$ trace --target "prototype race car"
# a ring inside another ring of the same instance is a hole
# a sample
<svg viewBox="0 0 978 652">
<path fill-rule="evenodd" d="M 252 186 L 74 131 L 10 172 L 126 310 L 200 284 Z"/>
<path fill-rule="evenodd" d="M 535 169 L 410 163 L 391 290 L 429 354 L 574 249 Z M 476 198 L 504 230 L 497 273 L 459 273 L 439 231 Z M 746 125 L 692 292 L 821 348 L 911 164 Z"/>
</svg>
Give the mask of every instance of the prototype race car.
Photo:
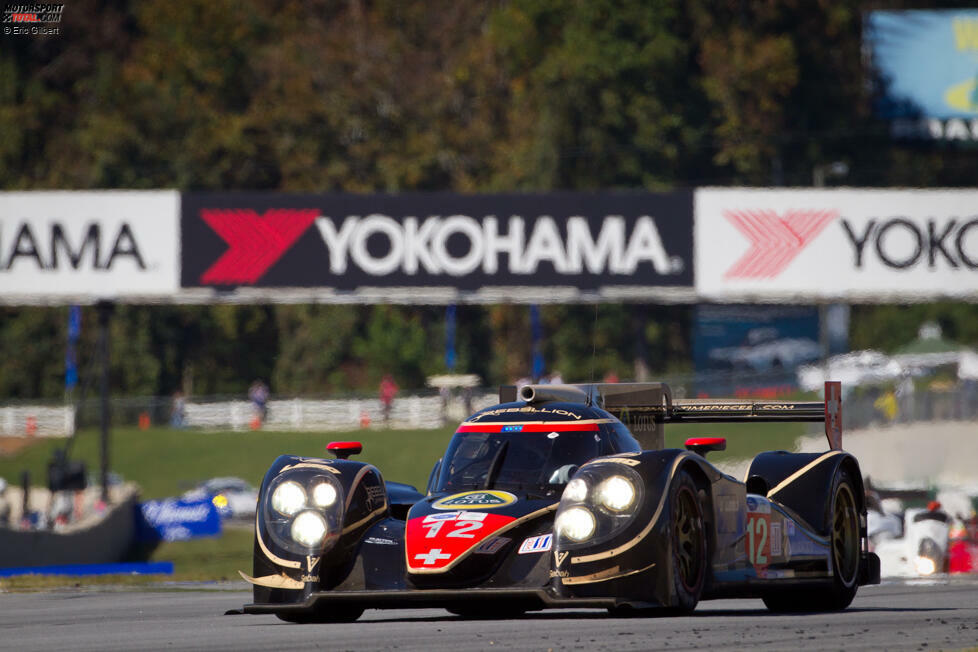
<svg viewBox="0 0 978 652">
<path fill-rule="evenodd" d="M 505 617 L 550 607 L 599 607 L 615 613 L 690 612 L 702 598 L 759 597 L 774 611 L 838 610 L 850 605 L 859 585 L 879 582 L 879 559 L 867 549 L 865 493 L 857 459 L 841 450 L 839 383 L 826 384 L 826 402 L 758 402 L 730 400 L 673 400 L 668 386 L 657 383 L 637 383 L 501 387 L 499 405 L 479 411 L 462 423 L 431 473 L 426 496 L 405 485 L 385 481 L 376 467 L 347 458 L 362 449 L 356 441 L 329 444 L 337 460 L 281 455 L 266 473 L 258 496 L 253 575 L 241 575 L 253 585 L 254 602 L 244 607 L 246 613 L 272 613 L 290 622 L 352 621 L 367 608 L 439 607 L 469 617 Z M 705 459 L 707 452 L 726 448 L 723 438 L 689 438 L 685 450 L 663 448 L 664 423 L 722 421 L 825 421 L 831 449 L 824 453 L 764 452 L 755 457 L 743 482 L 724 473 Z"/>
</svg>

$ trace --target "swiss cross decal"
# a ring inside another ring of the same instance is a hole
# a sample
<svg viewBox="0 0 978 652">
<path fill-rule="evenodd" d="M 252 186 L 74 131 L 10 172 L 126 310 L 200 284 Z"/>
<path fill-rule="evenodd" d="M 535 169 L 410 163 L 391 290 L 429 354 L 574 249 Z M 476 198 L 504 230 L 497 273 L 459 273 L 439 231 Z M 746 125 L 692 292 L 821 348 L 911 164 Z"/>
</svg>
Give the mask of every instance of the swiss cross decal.
<svg viewBox="0 0 978 652">
<path fill-rule="evenodd" d="M 472 550 L 503 527 L 514 521 L 514 517 L 482 512 L 459 510 L 437 513 L 410 519 L 406 529 L 406 553 L 409 572 L 437 572 L 447 570 L 456 561 Z"/>
</svg>

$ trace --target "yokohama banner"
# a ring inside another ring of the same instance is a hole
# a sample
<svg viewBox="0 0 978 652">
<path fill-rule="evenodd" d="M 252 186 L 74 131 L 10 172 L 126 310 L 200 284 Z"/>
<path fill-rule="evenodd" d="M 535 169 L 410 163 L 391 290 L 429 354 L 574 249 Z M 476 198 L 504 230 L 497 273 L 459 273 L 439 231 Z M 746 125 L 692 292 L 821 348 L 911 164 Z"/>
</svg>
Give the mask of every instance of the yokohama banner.
<svg viewBox="0 0 978 652">
<path fill-rule="evenodd" d="M 101 299 L 152 300 L 163 297 L 170 301 L 179 289 L 179 194 L 175 191 L 107 191 L 73 192 L 0 192 L 0 303 L 83 303 Z"/>
<path fill-rule="evenodd" d="M 978 298 L 978 190 L 854 190 L 706 189 L 695 191 L 696 288 L 700 298 L 724 301 L 837 300 L 880 302 L 926 301 L 941 298 Z"/>
<path fill-rule="evenodd" d="M 292 195 L 264 193 L 184 194 L 182 213 L 182 285 L 185 289 L 212 288 L 245 298 L 279 301 L 385 301 L 438 303 L 459 301 L 555 301 L 672 298 L 688 301 L 692 295 L 692 192 L 668 193 L 555 193 L 535 195 L 461 195 L 444 193 L 384 195 Z"/>
</svg>

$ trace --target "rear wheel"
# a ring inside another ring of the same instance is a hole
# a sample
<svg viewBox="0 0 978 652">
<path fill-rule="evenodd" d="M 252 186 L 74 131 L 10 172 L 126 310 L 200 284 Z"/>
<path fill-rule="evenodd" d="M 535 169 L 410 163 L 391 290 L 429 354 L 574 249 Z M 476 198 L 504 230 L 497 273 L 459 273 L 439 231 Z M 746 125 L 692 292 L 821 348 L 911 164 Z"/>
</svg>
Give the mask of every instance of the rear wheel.
<svg viewBox="0 0 978 652">
<path fill-rule="evenodd" d="M 703 511 L 698 488 L 691 475 L 686 471 L 680 471 L 673 484 L 670 499 L 671 512 L 673 584 L 676 600 L 675 607 L 681 612 L 693 611 L 701 596 L 705 580 L 707 561 L 707 545 Z"/>
<path fill-rule="evenodd" d="M 831 611 L 845 609 L 852 601 L 857 591 L 860 557 L 859 511 L 854 484 L 848 471 L 842 468 L 836 475 L 833 483 L 830 542 L 833 577 L 830 586 L 813 590 L 794 590 L 774 592 L 763 597 L 764 603 L 770 610 L 781 612 L 816 611 Z"/>
</svg>

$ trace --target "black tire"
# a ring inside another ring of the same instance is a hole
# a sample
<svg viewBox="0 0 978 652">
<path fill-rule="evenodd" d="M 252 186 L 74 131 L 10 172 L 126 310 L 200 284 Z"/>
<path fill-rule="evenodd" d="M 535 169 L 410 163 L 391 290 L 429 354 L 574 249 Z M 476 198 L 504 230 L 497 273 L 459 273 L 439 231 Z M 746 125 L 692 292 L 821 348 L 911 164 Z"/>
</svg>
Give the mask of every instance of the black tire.
<svg viewBox="0 0 978 652">
<path fill-rule="evenodd" d="M 857 592 L 860 566 L 860 545 L 859 510 L 854 483 L 848 470 L 842 468 L 834 477 L 832 490 L 831 517 L 829 521 L 833 576 L 830 586 L 816 589 L 776 591 L 762 597 L 769 610 L 777 612 L 821 612 L 842 610 L 849 606 Z"/>
<path fill-rule="evenodd" d="M 707 540 L 703 508 L 698 487 L 692 476 L 686 470 L 681 470 L 677 475 L 670 490 L 671 540 L 673 591 L 675 597 L 674 610 L 679 613 L 687 613 L 694 610 L 702 594 L 705 581 L 707 565 Z"/>
<path fill-rule="evenodd" d="M 348 623 L 356 621 L 362 614 L 364 610 L 363 608 L 354 606 L 331 606 L 331 607 L 318 610 L 313 612 L 297 613 L 279 613 L 275 615 L 280 619 L 287 622 L 301 624 L 324 623 Z"/>
</svg>

